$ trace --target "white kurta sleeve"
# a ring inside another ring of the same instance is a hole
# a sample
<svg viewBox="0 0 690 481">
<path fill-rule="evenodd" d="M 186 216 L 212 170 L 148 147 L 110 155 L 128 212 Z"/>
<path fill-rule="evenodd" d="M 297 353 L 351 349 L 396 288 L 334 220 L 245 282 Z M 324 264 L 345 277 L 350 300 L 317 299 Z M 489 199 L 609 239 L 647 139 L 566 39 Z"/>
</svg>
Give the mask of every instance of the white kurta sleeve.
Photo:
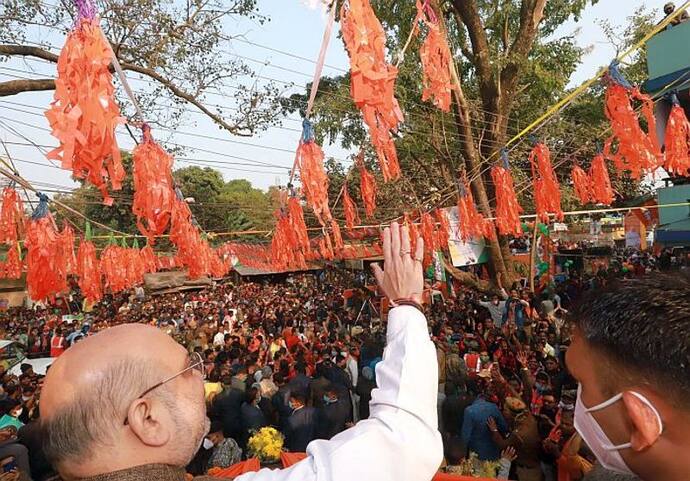
<svg viewBox="0 0 690 481">
<path fill-rule="evenodd" d="M 307 459 L 285 470 L 265 470 L 237 477 L 238 481 L 310 481 L 430 481 L 442 462 L 443 450 L 437 417 L 438 368 L 435 348 L 430 340 L 424 316 L 415 307 L 399 306 L 390 311 L 388 324 L 387 344 L 382 361 L 376 367 L 377 388 L 372 393 L 369 418 L 329 440 L 316 440 L 307 447 Z"/>
</svg>

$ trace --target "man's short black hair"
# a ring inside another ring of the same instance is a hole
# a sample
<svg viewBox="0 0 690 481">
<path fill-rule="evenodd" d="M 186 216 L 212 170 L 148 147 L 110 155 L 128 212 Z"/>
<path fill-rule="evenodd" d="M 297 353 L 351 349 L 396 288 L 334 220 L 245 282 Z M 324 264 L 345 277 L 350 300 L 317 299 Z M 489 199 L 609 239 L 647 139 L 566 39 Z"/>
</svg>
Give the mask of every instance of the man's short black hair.
<svg viewBox="0 0 690 481">
<path fill-rule="evenodd" d="M 641 379 L 658 389 L 660 393 L 668 393 L 678 406 L 689 407 L 690 391 L 690 303 L 687 298 L 690 294 L 690 277 L 679 273 L 669 274 L 657 274 L 613 284 L 602 291 L 597 291 L 583 300 L 573 316 L 587 342 L 602 354 L 624 369 L 629 376 Z"/>
</svg>

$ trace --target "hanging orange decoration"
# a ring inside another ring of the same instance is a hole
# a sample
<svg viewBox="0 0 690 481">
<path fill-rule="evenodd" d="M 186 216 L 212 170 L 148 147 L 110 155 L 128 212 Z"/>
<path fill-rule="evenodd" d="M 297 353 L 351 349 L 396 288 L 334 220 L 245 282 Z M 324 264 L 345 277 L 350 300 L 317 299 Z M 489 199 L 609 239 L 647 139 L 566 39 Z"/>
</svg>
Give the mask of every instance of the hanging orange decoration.
<svg viewBox="0 0 690 481">
<path fill-rule="evenodd" d="M 143 141 L 137 145 L 133 152 L 133 171 L 134 195 L 132 209 L 137 218 L 137 225 L 141 233 L 147 237 L 149 243 L 153 243 L 156 236 L 163 234 L 168 227 L 175 200 L 174 185 L 172 175 L 173 158 L 160 147 L 153 139 L 148 125 L 143 126 Z"/>
<path fill-rule="evenodd" d="M 529 157 L 532 168 L 532 172 L 534 180 L 534 194 L 537 216 L 543 223 L 549 223 L 549 214 L 555 214 L 557 220 L 561 220 L 564 218 L 561 206 L 561 197 L 559 184 L 554 171 L 550 158 L 550 152 L 547 146 L 543 142 L 538 142 L 534 147 Z"/>
<path fill-rule="evenodd" d="M 271 244 L 271 262 L 274 269 L 281 271 L 291 268 L 302 268 L 306 267 L 305 259 L 301 251 L 297 237 L 289 216 L 278 210 L 275 214 L 277 220 Z"/>
<path fill-rule="evenodd" d="M 297 196 L 291 196 L 288 201 L 288 213 L 292 230 L 294 231 L 296 241 L 296 245 L 304 254 L 310 251 L 310 244 L 307 229 L 301 202 Z"/>
<path fill-rule="evenodd" d="M 652 172 L 662 164 L 662 155 L 656 132 L 656 125 L 653 113 L 653 100 L 648 96 L 643 94 L 627 82 L 618 69 L 618 63 L 614 61 L 609 68 L 605 105 L 605 113 L 611 124 L 612 136 L 608 139 L 605 153 L 614 163 L 618 171 L 622 173 L 626 172 L 634 179 L 640 179 L 644 174 Z M 640 125 L 638 116 L 632 104 L 635 99 L 643 103 L 643 113 L 648 123 L 648 132 L 644 131 Z M 614 143 L 617 149 L 613 153 Z"/>
<path fill-rule="evenodd" d="M 120 190 L 125 175 L 115 134 L 116 126 L 125 123 L 114 97 L 114 87 L 110 70 L 112 52 L 101 30 L 98 19 L 91 12 L 84 17 L 81 12 L 74 28 L 68 35 L 57 62 L 57 76 L 55 83 L 54 99 L 45 115 L 51 127 L 53 136 L 59 140 L 59 146 L 47 154 L 47 158 L 60 161 L 64 169 L 71 170 L 76 178 L 87 180 L 101 191 L 105 205 L 112 205 L 113 200 L 108 193 L 108 183 L 113 190 Z"/>
<path fill-rule="evenodd" d="M 13 187 L 4 187 L 2 194 L 2 206 L 0 210 L 0 243 L 11 244 L 16 243 L 19 238 L 19 232 L 23 229 L 24 217 L 23 205 L 18 193 Z"/>
<path fill-rule="evenodd" d="M 385 33 L 368 0 L 349 0 L 343 3 L 340 14 L 342 36 L 350 58 L 351 72 L 351 95 L 356 105 L 362 111 L 364 122 L 368 127 L 372 144 L 376 150 L 383 177 L 386 182 L 399 178 L 400 170 L 394 141 L 392 135 L 404 118 L 394 94 L 394 84 L 399 70 L 387 62 L 385 49 L 386 41 Z"/>
<path fill-rule="evenodd" d="M 330 221 L 331 217 L 330 209 L 328 203 L 328 178 L 323 165 L 324 158 L 324 154 L 321 148 L 315 141 L 313 129 L 312 125 L 308 119 L 304 119 L 303 124 L 303 137 L 298 148 L 297 158 L 302 186 L 307 202 L 312 208 L 317 218 L 322 226 L 326 225 Z"/>
<path fill-rule="evenodd" d="M 130 283 L 128 276 L 127 265 L 129 258 L 124 248 L 114 244 L 111 244 L 102 251 L 100 259 L 100 269 L 103 275 L 105 283 L 105 287 L 112 293 L 118 293 L 133 287 Z"/>
<path fill-rule="evenodd" d="M 446 37 L 442 31 L 435 13 L 427 1 L 422 5 L 421 1 L 417 0 L 418 17 L 423 21 L 426 26 L 427 33 L 420 50 L 420 56 L 423 72 L 423 84 L 422 101 L 432 99 L 435 106 L 445 112 L 450 112 L 452 84 L 450 69 L 452 58 Z"/>
<path fill-rule="evenodd" d="M 424 212 L 420 215 L 421 231 L 422 237 L 424 241 L 424 257 L 423 262 L 424 266 L 428 266 L 433 260 L 433 254 L 437 247 L 436 242 L 436 225 L 434 220 L 430 213 Z"/>
<path fill-rule="evenodd" d="M 0 277 L 8 279 L 18 279 L 21 277 L 22 269 L 22 263 L 20 259 L 19 243 L 14 245 L 11 245 L 7 253 L 6 260 L 4 263 L 0 263 Z"/>
<path fill-rule="evenodd" d="M 482 214 L 478 212 L 471 190 L 465 181 L 461 180 L 460 187 L 460 195 L 458 200 L 459 234 L 460 239 L 466 242 L 484 237 L 485 235 L 487 221 Z"/>
<path fill-rule="evenodd" d="M 144 269 L 146 273 L 155 273 L 158 269 L 157 257 L 155 254 L 151 245 L 147 244 L 145 247 L 140 250 L 140 255 Z"/>
<path fill-rule="evenodd" d="M 39 301 L 51 300 L 56 295 L 67 290 L 67 269 L 65 264 L 66 258 L 62 251 L 62 243 L 53 218 L 48 209 L 48 198 L 43 194 L 39 194 L 39 203 L 32 215 L 31 220 L 27 223 L 25 245 L 27 252 L 26 259 L 28 268 L 27 273 L 27 289 L 32 300 Z"/>
<path fill-rule="evenodd" d="M 337 222 L 333 219 L 331 222 L 331 230 L 333 238 L 334 249 L 339 252 L 344 248 L 344 244 L 340 228 Z"/>
<path fill-rule="evenodd" d="M 75 239 L 73 230 L 69 225 L 65 223 L 61 232 L 60 231 L 59 239 L 61 246 L 61 253 L 64 257 L 63 262 L 65 266 L 67 274 L 76 274 L 77 270 L 77 262 L 74 250 Z"/>
<path fill-rule="evenodd" d="M 501 155 L 503 166 L 494 166 L 491 170 L 491 175 L 496 191 L 496 209 L 495 213 L 496 217 L 495 223 L 498 230 L 501 235 L 510 235 L 516 237 L 521 237 L 523 232 L 520 220 L 520 213 L 523 211 L 518 202 L 514 187 L 514 183 L 510 170 L 507 152 L 503 151 Z"/>
<path fill-rule="evenodd" d="M 103 294 L 100 264 L 97 258 L 96 249 L 94 245 L 91 241 L 85 240 L 80 243 L 78 248 L 77 259 L 77 266 L 78 284 L 83 295 L 91 304 L 102 300 Z"/>
<path fill-rule="evenodd" d="M 416 251 L 416 247 L 417 241 L 420 237 L 419 232 L 417 225 L 411 218 L 409 214 L 405 213 L 403 217 L 403 224 L 408 227 L 409 234 L 411 247 L 411 251 L 414 252 Z M 381 237 L 382 239 L 383 232 L 381 232 Z"/>
<path fill-rule="evenodd" d="M 672 97 L 673 105 L 668 120 L 665 137 L 665 162 L 664 167 L 669 174 L 680 176 L 687 176 L 690 169 L 690 125 L 683 109 L 680 105 L 676 93 Z"/>
<path fill-rule="evenodd" d="M 345 183 L 343 187 L 343 202 L 345 219 L 345 223 L 348 230 L 351 231 L 354 229 L 355 225 L 361 224 L 361 220 L 358 213 L 357 208 L 355 203 L 350 196 L 348 190 L 347 183 Z"/>
<path fill-rule="evenodd" d="M 585 205 L 591 202 L 593 197 L 592 186 L 592 182 L 589 176 L 579 165 L 574 165 L 571 175 L 575 192 L 581 204 Z"/>
<path fill-rule="evenodd" d="M 364 154 L 360 153 L 357 158 L 356 162 L 359 168 L 360 176 L 360 192 L 365 209 L 367 218 L 372 218 L 376 207 L 376 198 L 378 189 L 374 175 L 366 169 L 363 160 Z"/>
<path fill-rule="evenodd" d="M 614 199 L 614 194 L 608 170 L 606 165 L 606 161 L 603 152 L 595 156 L 591 164 L 589 176 L 591 180 L 592 188 L 592 200 L 598 204 L 611 205 Z"/>
<path fill-rule="evenodd" d="M 178 193 L 171 215 L 170 241 L 177 246 L 177 259 L 180 264 L 188 269 L 188 276 L 193 280 L 210 273 L 210 265 L 211 259 L 209 253 L 210 247 L 205 239 L 202 239 L 198 227 L 193 223 L 192 214 L 187 204 L 181 199 Z"/>
<path fill-rule="evenodd" d="M 451 228 L 447 213 L 444 209 L 439 208 L 435 210 L 434 214 L 437 224 L 438 222 L 437 233 L 437 239 L 436 243 L 438 249 L 448 249 L 448 245 L 450 241 L 450 232 Z"/>
</svg>

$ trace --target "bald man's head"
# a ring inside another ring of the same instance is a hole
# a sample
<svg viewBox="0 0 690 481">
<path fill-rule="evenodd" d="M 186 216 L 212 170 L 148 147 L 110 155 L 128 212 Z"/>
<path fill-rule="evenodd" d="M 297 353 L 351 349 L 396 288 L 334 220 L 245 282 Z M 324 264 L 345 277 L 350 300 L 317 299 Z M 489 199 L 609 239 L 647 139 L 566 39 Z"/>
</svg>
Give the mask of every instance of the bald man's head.
<svg viewBox="0 0 690 481">
<path fill-rule="evenodd" d="M 197 371 L 189 370 L 141 397 L 145 391 L 189 367 L 189 358 L 185 349 L 156 328 L 139 324 L 127 324 L 108 329 L 83 341 L 69 349 L 53 363 L 45 381 L 41 398 L 41 423 L 44 434 L 44 447 L 46 454 L 64 477 L 73 478 L 88 477 L 155 461 L 166 464 L 183 465 L 189 461 L 204 438 L 206 427 L 203 382 Z"/>
</svg>

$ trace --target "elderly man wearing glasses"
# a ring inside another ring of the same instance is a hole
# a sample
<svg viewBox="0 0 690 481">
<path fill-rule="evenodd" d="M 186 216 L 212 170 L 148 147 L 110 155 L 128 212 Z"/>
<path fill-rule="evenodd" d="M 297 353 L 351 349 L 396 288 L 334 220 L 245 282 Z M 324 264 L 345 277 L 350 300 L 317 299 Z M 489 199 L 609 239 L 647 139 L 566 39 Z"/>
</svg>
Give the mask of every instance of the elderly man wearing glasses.
<svg viewBox="0 0 690 481">
<path fill-rule="evenodd" d="M 183 347 L 158 330 L 142 325 L 126 325 L 109 329 L 85 340 L 67 351 L 53 365 L 45 381 L 41 403 L 41 422 L 46 453 L 63 478 L 95 481 L 124 480 L 160 481 L 185 479 L 184 468 L 196 453 L 209 429 L 204 403 L 203 360 L 196 354 L 190 356 Z M 412 254 L 408 231 L 394 223 L 384 234 L 384 271 L 375 265 L 374 270 L 378 283 L 391 302 L 384 359 L 376 368 L 377 389 L 372 392 L 369 418 L 329 440 L 317 440 L 309 444 L 306 459 L 287 469 L 246 474 L 237 479 L 262 481 L 295 480 L 333 480 L 422 481 L 431 479 L 442 461 L 442 443 L 437 427 L 436 409 L 438 378 L 435 348 L 430 340 L 422 308 L 423 275 L 422 271 L 423 241 L 419 239 Z"/>
</svg>

